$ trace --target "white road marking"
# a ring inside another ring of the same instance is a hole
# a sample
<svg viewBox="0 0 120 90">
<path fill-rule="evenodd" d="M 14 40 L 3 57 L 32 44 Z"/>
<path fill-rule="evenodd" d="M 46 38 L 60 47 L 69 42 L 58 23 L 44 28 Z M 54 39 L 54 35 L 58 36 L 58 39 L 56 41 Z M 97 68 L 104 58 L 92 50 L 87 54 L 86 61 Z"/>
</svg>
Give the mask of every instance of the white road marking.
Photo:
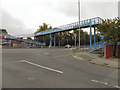
<svg viewBox="0 0 120 90">
<path fill-rule="evenodd" d="M 35 80 L 37 78 L 28 78 L 28 80 Z"/>
<path fill-rule="evenodd" d="M 108 83 L 104 83 L 107 85 L 108 85 Z"/>
<path fill-rule="evenodd" d="M 49 53 L 45 53 L 43 54 L 49 55 Z"/>
<path fill-rule="evenodd" d="M 25 60 L 20 61 L 23 62 L 33 65 L 34 66 L 35 66 L 45 69 L 56 72 L 62 74 L 64 73 L 61 71 L 50 68 L 43 66 L 42 66 L 38 64 L 33 63 Z"/>
<path fill-rule="evenodd" d="M 120 88 L 119 86 L 115 86 L 116 88 Z"/>
<path fill-rule="evenodd" d="M 96 80 L 91 80 L 94 82 L 99 82 Z"/>
<path fill-rule="evenodd" d="M 23 60 L 19 61 L 15 61 L 18 62 L 23 62 Z"/>
<path fill-rule="evenodd" d="M 96 80 L 92 80 L 92 82 L 103 84 L 109 86 L 115 87 L 116 88 L 120 88 L 119 86 L 115 85 L 111 85 L 107 83 L 100 81 Z"/>
</svg>

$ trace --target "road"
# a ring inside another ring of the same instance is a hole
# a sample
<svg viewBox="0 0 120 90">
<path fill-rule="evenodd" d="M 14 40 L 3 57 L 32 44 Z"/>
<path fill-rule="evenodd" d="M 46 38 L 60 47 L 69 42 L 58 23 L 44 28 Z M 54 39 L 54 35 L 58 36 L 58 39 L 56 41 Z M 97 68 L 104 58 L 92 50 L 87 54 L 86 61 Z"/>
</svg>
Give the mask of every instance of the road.
<svg viewBox="0 0 120 90">
<path fill-rule="evenodd" d="M 92 64 L 82 61 L 76 59 L 69 55 L 68 52 L 71 50 L 67 49 L 3 49 L 2 54 L 2 87 L 5 88 L 116 88 L 118 85 L 118 70 L 116 69 L 109 68 L 96 65 Z"/>
</svg>

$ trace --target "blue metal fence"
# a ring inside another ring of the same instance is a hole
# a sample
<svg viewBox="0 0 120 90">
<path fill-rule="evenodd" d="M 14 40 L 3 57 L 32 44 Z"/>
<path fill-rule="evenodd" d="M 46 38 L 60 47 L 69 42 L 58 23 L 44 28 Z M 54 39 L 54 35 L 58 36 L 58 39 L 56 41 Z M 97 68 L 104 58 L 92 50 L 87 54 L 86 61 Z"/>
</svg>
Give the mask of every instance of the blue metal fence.
<svg viewBox="0 0 120 90">
<path fill-rule="evenodd" d="M 104 53 L 104 47 L 105 43 L 101 42 L 97 42 L 96 44 L 96 48 L 95 49 L 93 44 L 92 47 L 92 52 L 96 50 L 102 49 L 102 53 Z"/>
</svg>

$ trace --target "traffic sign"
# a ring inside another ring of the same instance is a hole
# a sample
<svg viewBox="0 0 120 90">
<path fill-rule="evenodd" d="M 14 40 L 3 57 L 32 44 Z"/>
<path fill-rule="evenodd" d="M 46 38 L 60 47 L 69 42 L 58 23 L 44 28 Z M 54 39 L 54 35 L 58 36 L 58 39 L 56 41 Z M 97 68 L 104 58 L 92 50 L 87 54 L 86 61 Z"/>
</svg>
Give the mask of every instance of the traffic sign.
<svg viewBox="0 0 120 90">
<path fill-rule="evenodd" d="M 100 39 L 104 39 L 104 35 L 102 35 L 101 34 Z"/>
</svg>

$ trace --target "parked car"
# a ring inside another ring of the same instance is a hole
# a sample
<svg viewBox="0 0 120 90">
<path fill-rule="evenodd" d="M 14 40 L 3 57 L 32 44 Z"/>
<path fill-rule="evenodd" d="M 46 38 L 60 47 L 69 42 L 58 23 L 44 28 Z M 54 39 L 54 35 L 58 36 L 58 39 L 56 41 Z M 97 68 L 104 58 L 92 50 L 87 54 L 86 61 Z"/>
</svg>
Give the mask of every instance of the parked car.
<svg viewBox="0 0 120 90">
<path fill-rule="evenodd" d="M 65 48 L 71 48 L 71 45 L 66 45 Z"/>
</svg>

